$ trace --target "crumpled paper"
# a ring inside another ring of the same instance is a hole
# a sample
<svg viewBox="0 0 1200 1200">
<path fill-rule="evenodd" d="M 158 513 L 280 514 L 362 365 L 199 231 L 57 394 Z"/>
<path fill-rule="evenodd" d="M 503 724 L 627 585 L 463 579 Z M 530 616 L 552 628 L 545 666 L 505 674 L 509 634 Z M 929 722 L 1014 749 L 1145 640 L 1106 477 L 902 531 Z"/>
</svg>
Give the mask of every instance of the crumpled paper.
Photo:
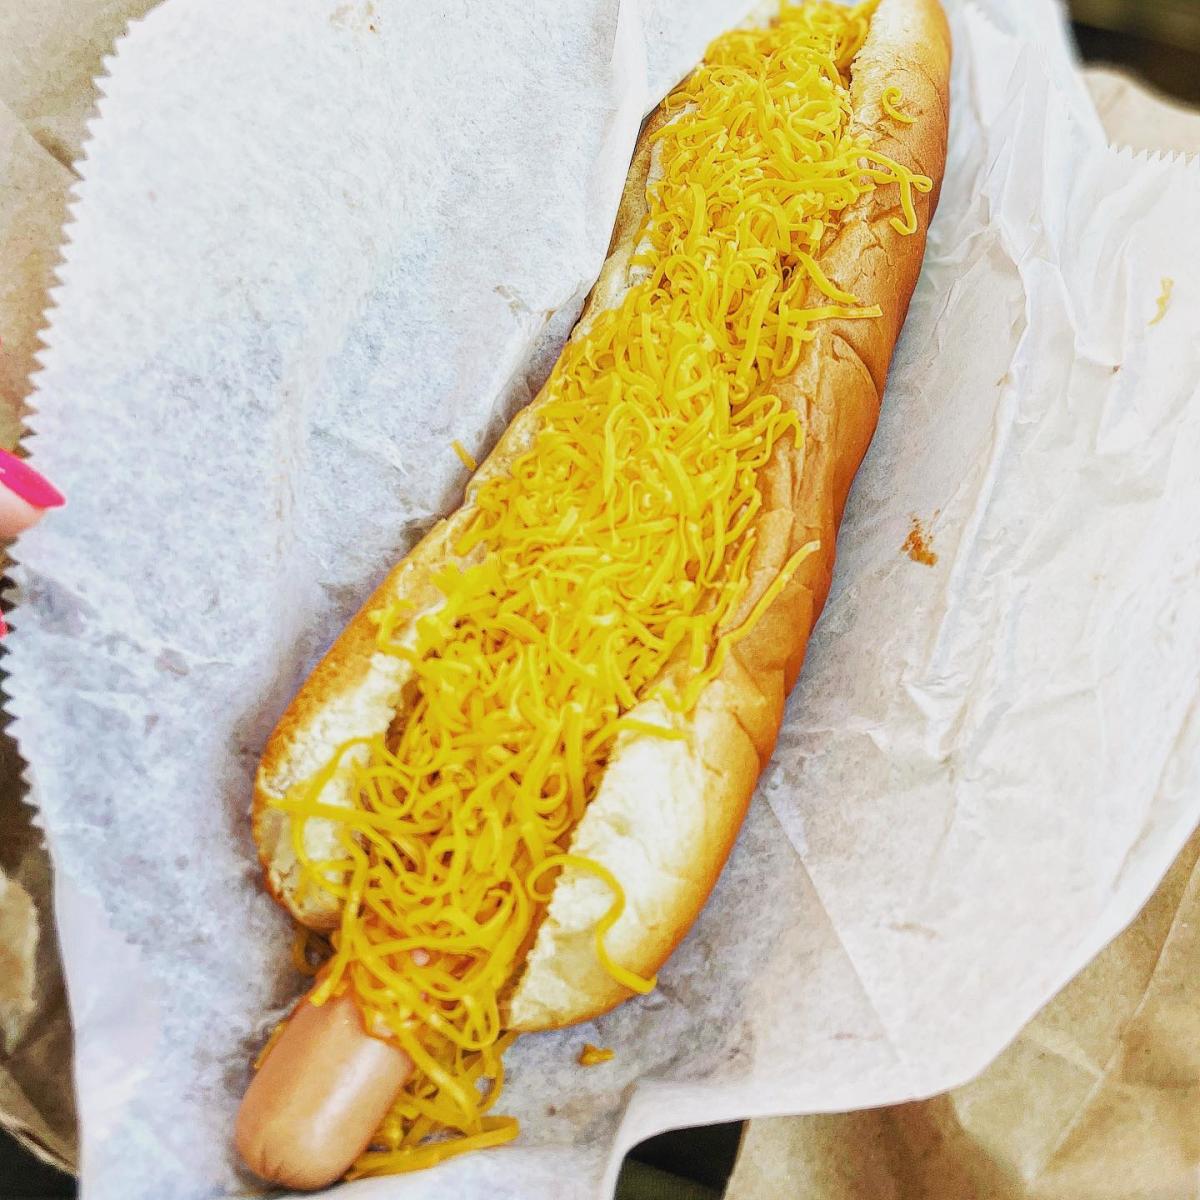
<svg viewBox="0 0 1200 1200">
<path fill-rule="evenodd" d="M 752 1121 L 746 1133 L 725 1200 L 794 1196 L 814 1200 L 1070 1200 L 1195 1200 L 1199 1195 L 1200 1014 L 1195 1001 L 1195 967 L 1200 958 L 1200 832 L 1191 839 L 1138 919 L 1024 1029 L 1019 1037 L 978 1079 L 935 1099 L 863 1112 Z"/>
<path fill-rule="evenodd" d="M 768 1119 L 749 1123 L 726 1200 L 795 1195 L 810 1200 L 887 1200 L 962 1200 L 1132 1200 L 1200 1200 L 1200 1139 L 1195 1115 L 1200 1098 L 1200 1008 L 1196 996 L 1200 967 L 1200 831 L 1193 835 L 1138 918 L 1044 1009 L 980 1077 L 942 1097 L 868 1112 Z M 1112 69 L 1091 68 L 1086 80 L 1107 134 L 1114 143 L 1142 149 L 1200 153 L 1200 112 L 1164 102 Z"/>
<path fill-rule="evenodd" d="M 72 493 L 73 507 L 23 541 L 11 692 L 57 867 L 57 906 L 77 1028 L 85 1187 L 95 1197 L 236 1194 L 227 1134 L 252 1047 L 294 990 L 282 920 L 259 893 L 244 817 L 253 758 L 300 673 L 388 565 L 463 482 L 448 440 L 484 447 L 506 410 L 534 388 L 598 264 L 639 114 L 715 29 L 604 4 L 502 15 L 461 4 L 398 22 L 384 5 L 321 6 L 277 23 L 250 4 L 224 10 L 179 1 L 156 11 L 121 43 L 91 144 L 37 393 L 35 458 Z M 512 1053 L 504 1108 L 525 1121 L 521 1143 L 410 1178 L 353 1184 L 353 1195 L 593 1195 L 607 1187 L 624 1147 L 663 1126 L 785 1111 L 838 1109 L 926 1095 L 975 1075 L 1047 997 L 1132 917 L 1197 820 L 1187 668 L 1200 634 L 1182 589 L 1140 586 L 1196 569 L 1200 548 L 1172 516 L 1189 508 L 1197 447 L 1191 393 L 1195 296 L 1181 277 L 1164 321 L 1150 327 L 1162 278 L 1189 254 L 1196 178 L 1178 165 L 1107 156 L 1046 78 L 1046 53 L 956 6 L 955 127 L 943 204 L 872 454 L 848 511 L 841 572 L 772 769 L 715 898 L 652 994 L 585 1028 L 525 1039 Z M 573 1061 L 584 1039 L 616 1048 L 614 1063 L 584 1072 Z M 915 518 L 938 558 L 931 568 L 900 554 Z M 681 36 L 668 53 L 643 35 L 658 27 Z"/>
</svg>

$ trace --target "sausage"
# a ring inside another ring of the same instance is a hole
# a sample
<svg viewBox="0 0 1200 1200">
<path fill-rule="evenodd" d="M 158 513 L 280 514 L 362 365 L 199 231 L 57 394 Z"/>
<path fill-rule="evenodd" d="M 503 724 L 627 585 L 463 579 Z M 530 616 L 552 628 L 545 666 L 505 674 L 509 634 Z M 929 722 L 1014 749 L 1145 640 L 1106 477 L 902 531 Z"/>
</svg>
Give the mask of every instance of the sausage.
<svg viewBox="0 0 1200 1200">
<path fill-rule="evenodd" d="M 411 1059 L 394 1044 L 368 1034 L 352 996 L 345 994 L 316 1006 L 306 996 L 291 1015 L 251 1082 L 240 1107 L 235 1132 L 237 1151 L 253 1172 L 265 1180 L 296 1189 L 319 1189 L 338 1179 L 367 1146 L 413 1069 Z"/>
</svg>

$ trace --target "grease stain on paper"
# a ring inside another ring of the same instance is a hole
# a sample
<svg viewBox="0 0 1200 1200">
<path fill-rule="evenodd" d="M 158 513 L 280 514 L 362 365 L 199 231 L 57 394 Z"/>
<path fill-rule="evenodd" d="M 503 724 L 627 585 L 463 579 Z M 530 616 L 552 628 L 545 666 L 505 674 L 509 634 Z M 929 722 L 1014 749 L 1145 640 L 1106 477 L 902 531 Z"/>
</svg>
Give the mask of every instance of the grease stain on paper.
<svg viewBox="0 0 1200 1200">
<path fill-rule="evenodd" d="M 931 534 L 918 517 L 913 515 L 910 521 L 909 531 L 901 548 L 913 562 L 932 567 L 938 562 L 938 556 L 933 548 Z"/>
<path fill-rule="evenodd" d="M 332 12 L 329 19 L 332 26 L 360 32 L 378 33 L 377 16 L 373 0 L 367 0 L 366 4 L 342 3 Z"/>
</svg>

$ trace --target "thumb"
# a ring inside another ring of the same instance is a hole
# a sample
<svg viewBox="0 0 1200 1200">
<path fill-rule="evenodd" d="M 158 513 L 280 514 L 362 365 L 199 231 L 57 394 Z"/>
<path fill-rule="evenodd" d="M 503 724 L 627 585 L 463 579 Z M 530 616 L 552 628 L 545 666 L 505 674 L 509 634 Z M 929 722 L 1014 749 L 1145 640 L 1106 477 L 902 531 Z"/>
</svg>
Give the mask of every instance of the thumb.
<svg viewBox="0 0 1200 1200">
<path fill-rule="evenodd" d="M 47 509 L 55 508 L 65 504 L 65 497 L 48 480 L 19 457 L 5 450 L 0 450 L 0 539 L 13 537 L 37 522 Z"/>
</svg>

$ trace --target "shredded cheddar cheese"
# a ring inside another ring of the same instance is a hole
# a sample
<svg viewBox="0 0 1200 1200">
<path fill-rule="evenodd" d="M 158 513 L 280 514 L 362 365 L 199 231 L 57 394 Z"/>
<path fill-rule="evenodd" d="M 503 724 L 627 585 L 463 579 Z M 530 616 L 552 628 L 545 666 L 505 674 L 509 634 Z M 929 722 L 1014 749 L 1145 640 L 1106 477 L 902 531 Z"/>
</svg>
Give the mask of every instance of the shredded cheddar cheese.
<svg viewBox="0 0 1200 1200">
<path fill-rule="evenodd" d="M 828 278 L 817 262 L 844 209 L 875 188 L 898 187 L 900 233 L 917 230 L 913 191 L 929 191 L 930 181 L 873 150 L 870 135 L 852 127 L 848 71 L 866 35 L 875 1 L 850 8 L 824 2 L 785 7 L 771 28 L 731 32 L 711 45 L 703 65 L 666 99 L 667 122 L 655 135 L 661 165 L 632 264 L 633 282 L 616 308 L 600 313 L 569 342 L 546 387 L 531 446 L 504 473 L 487 476 L 472 495 L 472 517 L 436 580 L 443 601 L 421 614 L 395 605 L 378 613 L 378 648 L 412 668 L 411 703 L 384 736 L 348 743 L 318 776 L 276 803 L 292 817 L 293 844 L 307 883 L 338 898 L 342 916 L 316 1002 L 350 989 L 364 1013 L 383 1023 L 418 1068 L 352 1174 L 358 1176 L 412 1169 L 516 1135 L 516 1121 L 488 1115 L 503 1084 L 502 1055 L 513 1035 L 504 1030 L 500 1003 L 535 935 L 556 872 L 566 868 L 596 874 L 612 892 L 612 904 L 595 931 L 597 957 L 614 978 L 635 993 L 655 985 L 609 955 L 605 939 L 626 905 L 619 882 L 604 866 L 569 852 L 572 834 L 623 737 L 685 738 L 686 719 L 738 640 L 748 635 L 816 544 L 798 545 L 768 584 L 753 570 L 764 466 L 803 438 L 799 416 L 778 391 L 822 321 L 881 316 Z M 303 824 L 318 816 L 338 823 L 342 853 L 330 862 L 307 858 Z M 352 807 L 322 803 L 321 790 L 338 771 L 352 776 Z M 667 724 L 638 718 L 638 703 L 654 696 L 666 706 Z"/>
<path fill-rule="evenodd" d="M 478 464 L 474 457 L 459 440 L 455 439 L 451 443 L 452 448 L 459 459 L 467 469 L 469 471 L 473 472 L 477 469 Z"/>
<path fill-rule="evenodd" d="M 580 1066 L 589 1067 L 602 1064 L 611 1061 L 614 1057 L 614 1051 L 609 1048 L 598 1047 L 590 1043 L 585 1043 L 578 1056 L 577 1061 Z"/>
<path fill-rule="evenodd" d="M 905 113 L 897 107 L 903 100 L 902 94 L 899 88 L 894 86 L 889 86 L 882 90 L 880 102 L 883 111 L 892 119 L 904 124 L 909 125 L 915 123 L 915 117 Z"/>
<path fill-rule="evenodd" d="M 1148 324 L 1153 326 L 1161 322 L 1166 315 L 1171 300 L 1174 284 L 1174 278 L 1164 277 L 1161 282 L 1161 290 L 1156 302 L 1156 314 Z"/>
</svg>

